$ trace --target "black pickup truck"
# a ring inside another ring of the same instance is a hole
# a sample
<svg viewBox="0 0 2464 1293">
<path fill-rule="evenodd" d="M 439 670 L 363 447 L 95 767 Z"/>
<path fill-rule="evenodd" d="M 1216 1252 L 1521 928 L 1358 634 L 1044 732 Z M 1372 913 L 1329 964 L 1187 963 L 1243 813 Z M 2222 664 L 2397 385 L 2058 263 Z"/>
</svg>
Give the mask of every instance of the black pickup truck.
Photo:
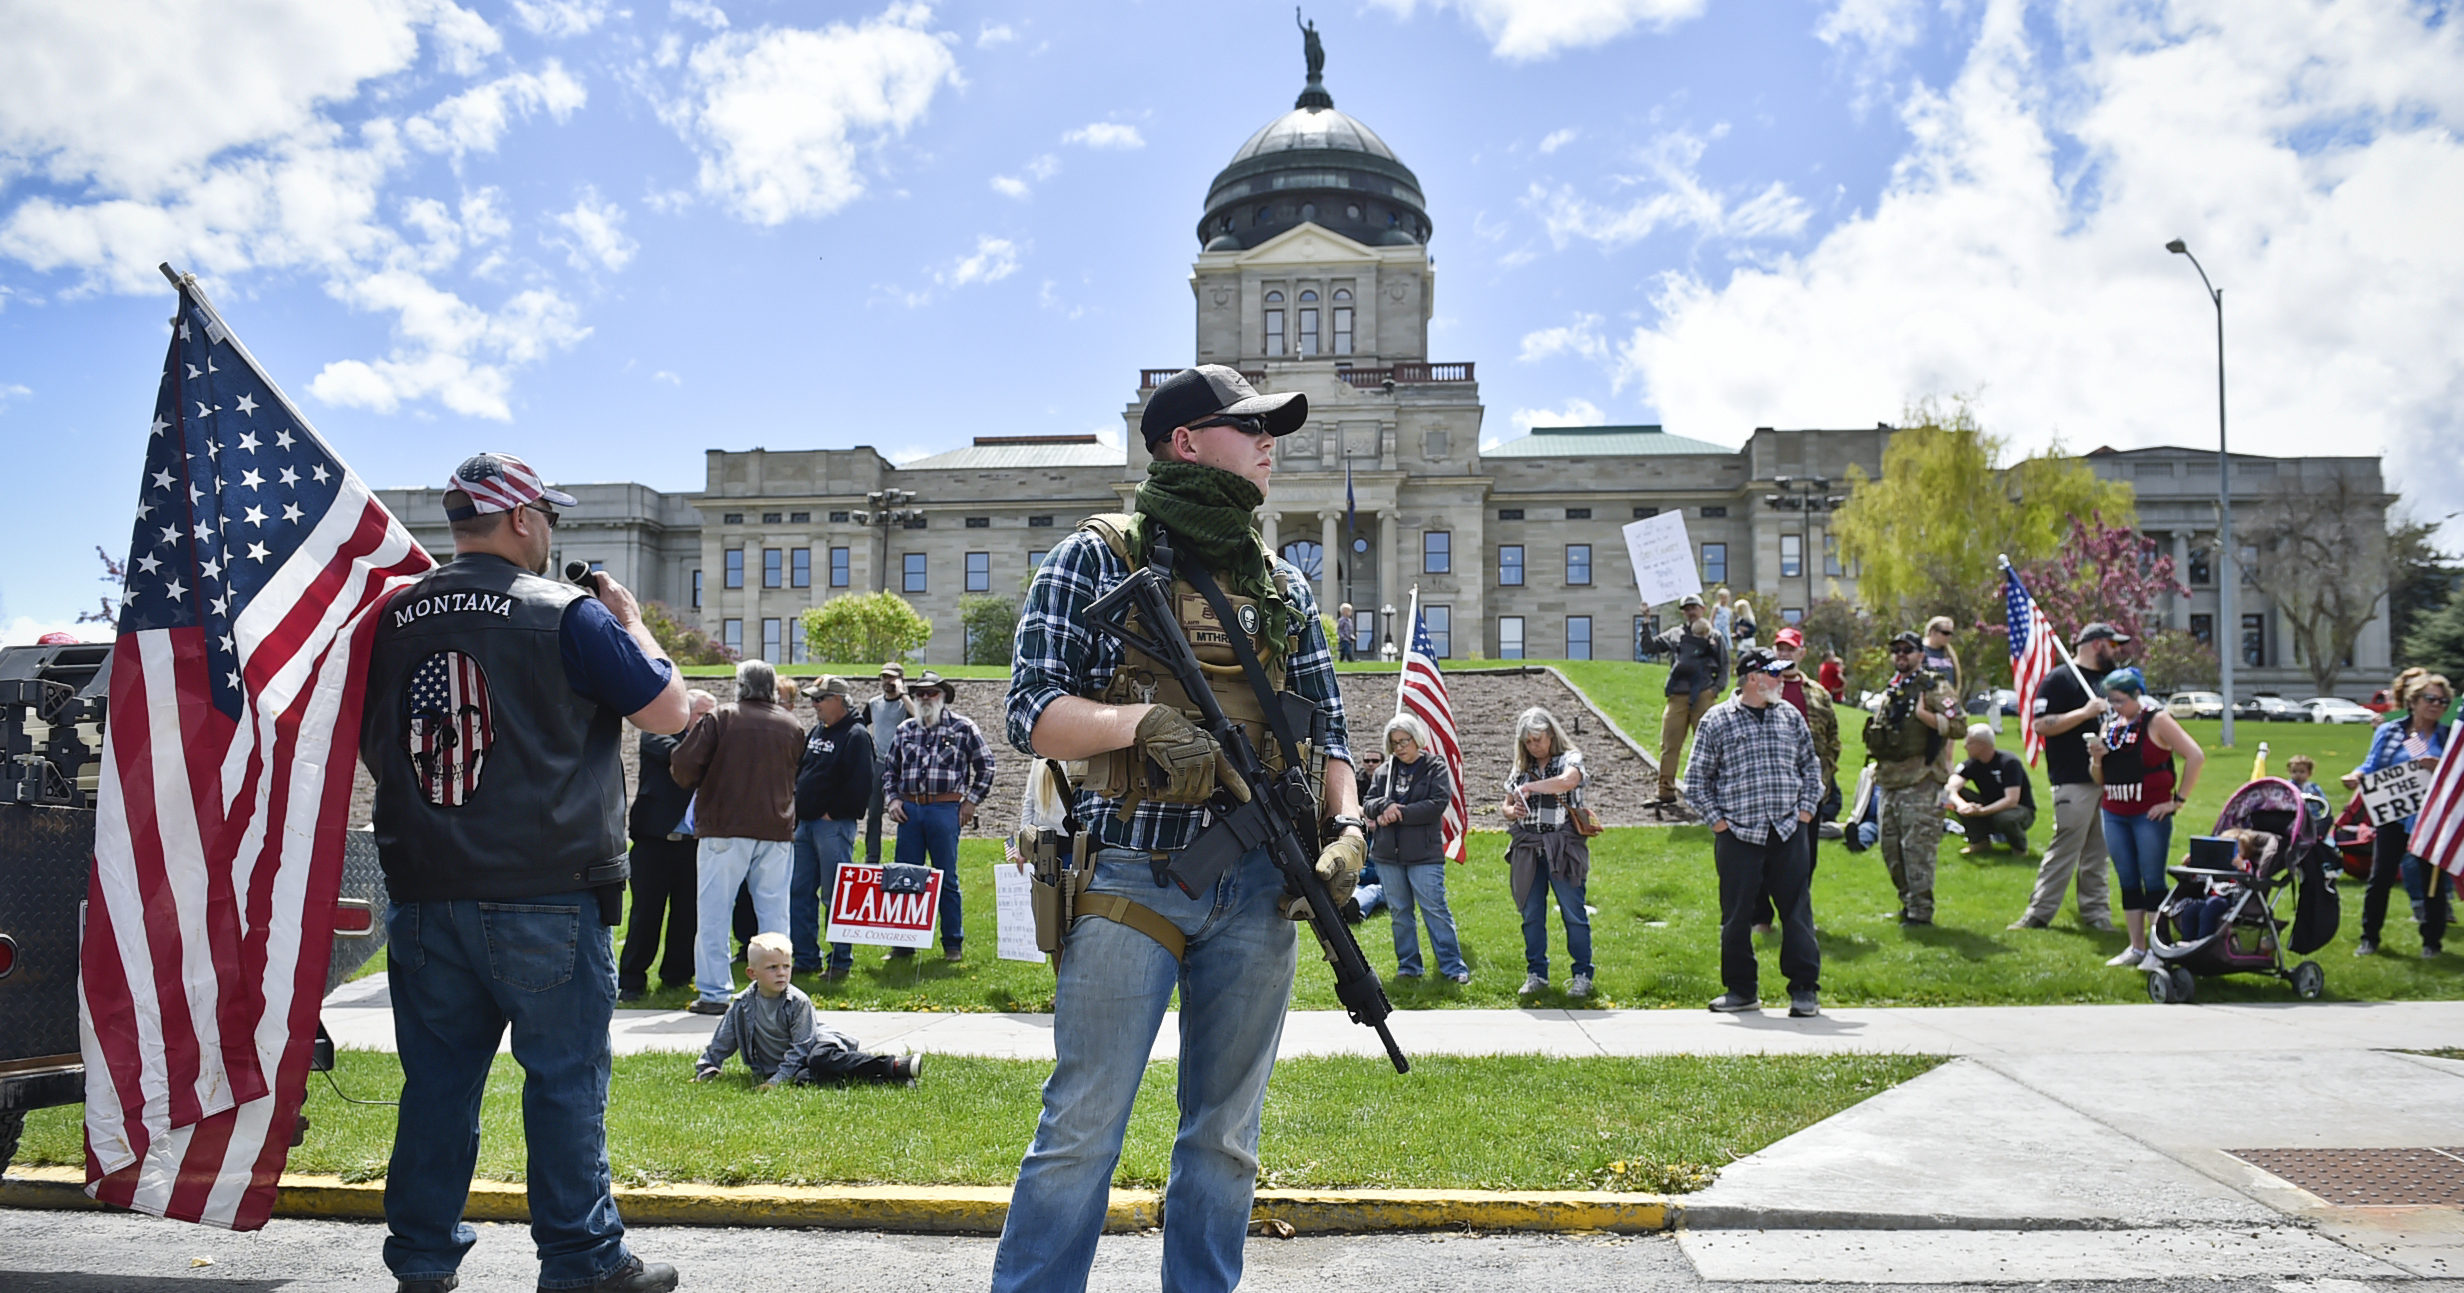
<svg viewBox="0 0 2464 1293">
<path fill-rule="evenodd" d="M 78 1017 L 79 942 L 94 856 L 96 787 L 112 648 L 105 643 L 0 648 L 0 1169 L 15 1155 L 26 1110 L 82 1102 L 84 1087 Z M 345 842 L 345 871 L 327 982 L 328 993 L 374 956 L 384 942 L 384 885 L 371 835 L 355 830 Z M 317 1065 L 330 1068 L 330 1047 L 319 1045 Z"/>
</svg>

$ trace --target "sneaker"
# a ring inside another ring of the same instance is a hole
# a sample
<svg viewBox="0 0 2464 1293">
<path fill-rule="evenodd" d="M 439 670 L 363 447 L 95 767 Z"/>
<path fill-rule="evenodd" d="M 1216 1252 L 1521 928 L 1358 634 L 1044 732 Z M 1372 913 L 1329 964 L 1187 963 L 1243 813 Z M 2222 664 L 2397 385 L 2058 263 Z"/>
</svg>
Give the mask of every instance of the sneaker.
<svg viewBox="0 0 2464 1293">
<path fill-rule="evenodd" d="M 1810 1018 L 1819 1016 L 1818 993 L 1809 991 L 1791 991 L 1789 1015 L 1792 1018 Z"/>
<path fill-rule="evenodd" d="M 891 1080 L 912 1085 L 920 1080 L 925 1057 L 919 1053 L 893 1058 L 891 1065 Z"/>
<path fill-rule="evenodd" d="M 401 1280 L 397 1282 L 397 1293 L 450 1293 L 459 1286 L 458 1275 L 449 1274 L 437 1279 Z"/>
<path fill-rule="evenodd" d="M 2005 928 L 2012 931 L 2045 929 L 2049 927 L 2049 921 L 2024 916 L 2007 924 Z"/>
<path fill-rule="evenodd" d="M 2358 941 L 2353 955 L 2359 957 L 2375 956 L 2379 949 L 2376 941 L 2365 937 Z"/>
<path fill-rule="evenodd" d="M 1591 994 L 1593 986 L 1592 976 L 1585 974 L 1575 974 L 1570 981 L 1567 995 L 1572 998 L 1586 998 Z"/>
<path fill-rule="evenodd" d="M 696 1015 L 717 1016 L 726 1014 L 731 1004 L 727 1001 L 714 1001 L 697 999 L 687 1008 L 688 1012 Z"/>
<path fill-rule="evenodd" d="M 2126 947 L 2123 951 L 2106 961 L 2105 966 L 2119 968 L 2127 968 L 2139 966 L 2146 957 L 2145 950 L 2134 947 Z"/>
<path fill-rule="evenodd" d="M 1471 982 L 1472 976 L 1469 969 L 1445 976 L 1457 985 L 1467 985 Z"/>
<path fill-rule="evenodd" d="M 2118 928 L 2107 918 L 2106 920 L 2090 920 L 2084 921 L 2082 927 L 2090 931 L 2098 933 L 2113 933 L 2118 932 Z"/>
<path fill-rule="evenodd" d="M 601 1276 L 586 1288 L 587 1293 L 668 1293 L 678 1285 L 678 1272 L 674 1266 L 664 1263 L 646 1263 L 637 1256 L 628 1256 L 626 1263 Z M 542 1285 L 539 1293 L 552 1293 Z"/>
<path fill-rule="evenodd" d="M 1730 991 L 1711 1001 L 1708 1006 L 1711 1011 L 1723 1013 L 1740 1013 L 1760 1010 L 1761 1004 L 1758 998 Z"/>
<path fill-rule="evenodd" d="M 1984 847 L 1976 844 L 1970 844 L 1962 847 L 1959 851 L 1959 855 L 1963 857 L 1974 857 L 1987 851 Z"/>
<path fill-rule="evenodd" d="M 825 969 L 822 976 L 825 981 L 837 982 L 846 980 L 850 975 L 851 967 L 834 965 Z"/>
<path fill-rule="evenodd" d="M 617 995 L 617 1000 L 621 1003 L 636 1002 L 646 999 L 647 991 L 642 988 L 623 988 Z"/>
<path fill-rule="evenodd" d="M 1903 915 L 1898 922 L 1903 927 L 1930 926 L 1934 923 L 1931 917 L 1925 916 Z"/>
<path fill-rule="evenodd" d="M 1527 997 L 1546 991 L 1550 983 L 1545 975 L 1534 973 L 1528 976 L 1518 991 L 1518 995 Z"/>
<path fill-rule="evenodd" d="M 964 960 L 963 946 L 945 946 L 944 953 L 944 960 L 950 962 L 959 962 Z"/>
<path fill-rule="evenodd" d="M 1424 976 L 1421 970 L 1404 970 L 1398 969 L 1393 977 L 1397 979 L 1418 979 Z"/>
<path fill-rule="evenodd" d="M 2421 950 L 2420 954 L 2423 959 L 2431 959 L 2440 956 L 2443 950 L 2440 945 L 2425 945 Z"/>
</svg>

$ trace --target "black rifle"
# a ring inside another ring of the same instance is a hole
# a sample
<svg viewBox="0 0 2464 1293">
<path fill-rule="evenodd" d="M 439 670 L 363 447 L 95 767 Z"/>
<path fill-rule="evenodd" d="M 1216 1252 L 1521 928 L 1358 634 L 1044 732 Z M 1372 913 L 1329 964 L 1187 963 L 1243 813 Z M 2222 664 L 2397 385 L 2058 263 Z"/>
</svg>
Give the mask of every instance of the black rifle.
<svg viewBox="0 0 2464 1293">
<path fill-rule="evenodd" d="M 1156 527 L 1150 565 L 1140 569 L 1088 608 L 1088 626 L 1163 664 L 1202 713 L 1201 727 L 1218 742 L 1230 771 L 1248 792 L 1246 802 L 1220 788 L 1208 804 L 1216 822 L 1162 872 L 1194 897 L 1247 851 L 1263 847 L 1283 876 L 1287 893 L 1306 901 L 1311 928 L 1333 969 L 1338 998 L 1353 1021 L 1374 1029 L 1397 1073 L 1409 1072 L 1409 1063 L 1386 1025 L 1393 1008 L 1315 866 L 1319 849 L 1318 806 L 1292 743 L 1287 738 L 1285 771 L 1271 777 L 1245 731 L 1223 713 L 1171 606 L 1172 558 L 1168 535 Z M 1191 579 L 1213 607 L 1261 698 L 1277 705 L 1269 723 L 1287 733 L 1295 716 L 1280 711 L 1282 697 L 1268 692 L 1244 633 L 1210 577 L 1200 572 Z M 1132 611 L 1147 631 L 1143 634 L 1128 625 Z"/>
</svg>

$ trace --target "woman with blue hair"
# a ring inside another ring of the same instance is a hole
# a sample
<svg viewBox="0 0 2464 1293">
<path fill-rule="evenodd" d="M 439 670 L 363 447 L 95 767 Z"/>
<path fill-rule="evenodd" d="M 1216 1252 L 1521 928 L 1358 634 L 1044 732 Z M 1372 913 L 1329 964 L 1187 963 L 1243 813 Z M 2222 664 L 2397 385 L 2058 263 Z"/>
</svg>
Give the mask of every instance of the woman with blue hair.
<svg viewBox="0 0 2464 1293">
<path fill-rule="evenodd" d="M 2166 869 L 2173 819 L 2194 787 L 2204 763 L 2205 753 L 2170 714 L 2148 698 L 2144 674 L 2133 666 L 2108 673 L 2101 684 L 2111 709 L 2095 741 L 2087 742 L 2091 774 L 2101 787 L 2102 823 L 2106 844 L 2117 874 L 2130 945 L 2106 963 L 2111 967 L 2135 967 L 2147 956 L 2149 927 L 2167 889 Z M 2183 764 L 2177 776 L 2174 761 L 2178 754 Z"/>
</svg>

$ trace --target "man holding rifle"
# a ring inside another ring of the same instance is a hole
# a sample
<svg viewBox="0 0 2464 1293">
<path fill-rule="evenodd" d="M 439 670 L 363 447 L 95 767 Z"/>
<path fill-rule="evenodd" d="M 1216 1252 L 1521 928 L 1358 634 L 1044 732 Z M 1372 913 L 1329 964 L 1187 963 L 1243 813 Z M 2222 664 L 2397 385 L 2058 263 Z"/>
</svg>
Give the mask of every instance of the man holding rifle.
<svg viewBox="0 0 2464 1293">
<path fill-rule="evenodd" d="M 1305 576 L 1265 551 L 1255 520 L 1272 472 L 1274 440 L 1306 422 L 1304 395 L 1259 396 L 1233 369 L 1211 365 L 1178 373 L 1153 392 L 1140 428 L 1153 462 L 1130 515 L 1095 516 L 1053 549 L 1028 589 L 1016 642 L 1006 730 L 1013 745 L 1032 756 L 1085 763 L 1073 804 L 1081 848 L 1068 878 L 1079 886 L 1062 925 L 1054 1011 L 1055 1066 L 999 1246 L 992 1286 L 998 1291 L 1084 1287 L 1103 1224 L 1126 1124 L 1165 1010 L 1180 994 L 1179 1126 L 1165 1195 L 1164 1288 L 1227 1291 L 1239 1283 L 1256 1172 L 1260 1114 L 1297 966 L 1293 921 L 1324 916 L 1286 887 L 1344 902 L 1366 847 L 1331 654 Z M 1108 612 L 1151 569 L 1171 577 L 1167 594 L 1140 601 L 1172 622 L 1135 613 L 1129 634 L 1104 631 Z M 1366 984 L 1382 1019 L 1383 997 L 1339 921 L 1332 926 Z M 1278 804 L 1283 832 L 1259 842 L 1260 807 Z M 1302 774 L 1316 799 L 1306 815 L 1292 811 Z M 1238 725 L 1232 751 L 1206 727 L 1210 721 Z M 1123 642 L 1140 634 L 1160 655 Z"/>
</svg>

